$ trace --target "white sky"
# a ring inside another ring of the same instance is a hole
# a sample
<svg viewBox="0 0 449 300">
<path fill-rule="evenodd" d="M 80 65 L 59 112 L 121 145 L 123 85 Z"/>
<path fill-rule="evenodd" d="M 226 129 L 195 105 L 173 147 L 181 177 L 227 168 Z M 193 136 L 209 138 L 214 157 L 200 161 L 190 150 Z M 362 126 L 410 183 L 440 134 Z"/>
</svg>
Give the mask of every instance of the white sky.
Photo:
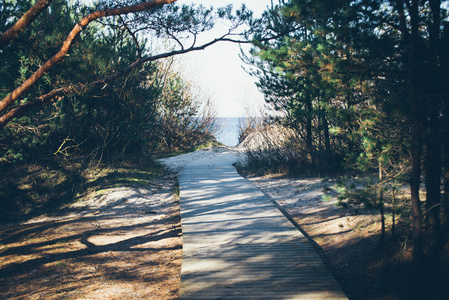
<svg viewBox="0 0 449 300">
<path fill-rule="evenodd" d="M 243 62 L 239 59 L 240 48 L 238 44 L 221 42 L 201 51 L 187 54 L 179 56 L 179 60 L 186 78 L 190 80 L 195 84 L 199 86 L 202 92 L 209 96 L 213 103 L 219 117 L 238 117 L 247 115 L 246 111 L 249 109 L 249 113 L 258 113 L 264 103 L 263 96 L 258 90 L 254 83 L 256 79 L 247 74 L 242 68 Z M 215 8 L 233 4 L 234 8 L 239 8 L 243 3 L 258 16 L 271 4 L 271 0 L 245 0 L 241 1 L 233 0 L 177 0 L 178 5 L 187 4 L 201 4 L 206 7 L 214 6 Z M 211 32 L 209 33 L 204 33 L 204 40 L 212 40 L 218 33 Z"/>
</svg>

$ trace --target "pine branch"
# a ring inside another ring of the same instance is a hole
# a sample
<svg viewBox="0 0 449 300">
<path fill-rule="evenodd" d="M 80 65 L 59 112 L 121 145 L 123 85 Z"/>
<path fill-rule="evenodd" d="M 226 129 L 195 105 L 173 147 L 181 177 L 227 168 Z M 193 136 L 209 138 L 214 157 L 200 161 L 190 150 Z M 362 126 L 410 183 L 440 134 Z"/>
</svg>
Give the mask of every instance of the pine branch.
<svg viewBox="0 0 449 300">
<path fill-rule="evenodd" d="M 135 5 L 120 8 L 99 10 L 90 14 L 77 23 L 64 42 L 59 52 L 46 62 L 32 75 L 16 89 L 2 100 L 0 102 L 0 113 L 9 107 L 22 96 L 53 67 L 58 64 L 64 59 L 71 47 L 74 40 L 86 26 L 93 21 L 105 17 L 133 13 L 147 10 L 162 5 L 173 3 L 178 0 L 154 0 L 152 1 L 146 2 Z"/>
</svg>

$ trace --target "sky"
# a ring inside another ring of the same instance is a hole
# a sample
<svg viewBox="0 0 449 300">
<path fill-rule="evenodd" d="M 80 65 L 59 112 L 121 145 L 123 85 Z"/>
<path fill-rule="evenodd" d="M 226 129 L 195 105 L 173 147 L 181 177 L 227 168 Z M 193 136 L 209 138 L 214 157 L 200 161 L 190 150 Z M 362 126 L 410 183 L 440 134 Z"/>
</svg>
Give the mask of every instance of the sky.
<svg viewBox="0 0 449 300">
<path fill-rule="evenodd" d="M 247 74 L 242 68 L 243 63 L 239 57 L 240 50 L 240 46 L 233 43 L 221 42 L 203 50 L 182 55 L 179 58 L 180 67 L 187 78 L 200 88 L 200 91 L 209 97 L 214 106 L 218 117 L 238 117 L 257 114 L 263 107 L 264 102 L 263 95 L 258 90 L 255 84 L 256 79 Z M 243 3 L 258 16 L 271 4 L 271 0 L 245 0 L 241 1 L 233 0 L 177 0 L 178 5 L 187 4 L 201 4 L 206 7 L 212 6 L 217 7 L 225 6 L 229 4 L 233 4 L 234 8 L 239 8 Z M 203 33 L 202 40 L 211 40 L 217 36 L 217 32 Z M 248 45 L 245 49 L 249 49 Z"/>
</svg>

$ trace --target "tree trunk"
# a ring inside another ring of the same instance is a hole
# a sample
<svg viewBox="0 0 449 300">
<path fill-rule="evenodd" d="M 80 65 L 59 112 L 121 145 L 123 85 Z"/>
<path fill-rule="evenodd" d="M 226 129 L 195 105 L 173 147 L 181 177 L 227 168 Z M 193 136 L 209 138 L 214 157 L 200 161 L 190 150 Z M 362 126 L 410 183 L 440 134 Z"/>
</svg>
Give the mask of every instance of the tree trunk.
<svg viewBox="0 0 449 300">
<path fill-rule="evenodd" d="M 449 86 L 445 86 L 444 89 L 443 107 L 442 130 L 443 164 L 444 171 L 443 172 L 443 182 L 444 186 L 442 204 L 443 202 L 443 212 L 442 229 L 443 239 L 442 243 L 445 244 L 449 239 Z M 443 73 L 448 75 L 449 66 L 449 60 L 442 62 L 442 69 L 447 71 Z M 445 39 L 445 45 L 449 47 L 449 31 L 448 35 Z M 443 79 L 443 82 L 447 82 L 449 76 L 446 75 Z"/>
<path fill-rule="evenodd" d="M 413 255 L 414 263 L 418 270 L 422 270 L 423 266 L 423 258 L 422 235 L 422 216 L 420 198 L 419 193 L 420 187 L 421 165 L 422 142 L 421 131 L 421 127 L 417 120 L 416 116 L 415 116 L 413 122 L 413 138 L 412 161 L 412 166 L 410 183 L 412 218 L 413 236 L 414 246 Z M 416 100 L 410 99 L 414 102 Z"/>
<path fill-rule="evenodd" d="M 410 183 L 412 219 L 413 235 L 413 243 L 414 247 L 413 251 L 414 271 L 415 283 L 419 284 L 421 276 L 420 275 L 424 266 L 422 240 L 422 213 L 419 193 L 420 189 L 421 163 L 422 147 L 422 135 L 421 112 L 420 101 L 418 97 L 417 86 L 418 81 L 417 78 L 418 53 L 419 38 L 418 29 L 419 25 L 418 16 L 418 0 L 412 0 L 412 4 L 410 9 L 411 27 L 410 45 L 409 68 L 409 94 L 412 116 L 411 115 L 412 129 L 412 138 L 413 142 L 412 149 L 412 166 Z"/>
<path fill-rule="evenodd" d="M 321 176 L 323 174 L 324 168 L 324 164 L 323 160 L 324 154 L 323 156 L 322 137 L 322 130 L 323 132 L 322 125 L 322 120 L 321 116 L 322 112 L 321 109 L 319 95 L 318 98 L 318 110 L 317 114 L 318 128 L 318 154 L 319 162 L 318 160 L 319 166 L 319 172 L 320 172 L 319 176 Z"/>
<path fill-rule="evenodd" d="M 442 207 L 444 212 L 442 222 L 442 226 L 441 230 L 443 235 L 443 245 L 449 240 L 449 87 L 447 84 L 442 86 L 443 90 L 442 119 L 442 131 L 443 163 L 443 179 L 444 187 L 442 203 L 443 203 Z M 449 59 L 446 55 L 442 57 L 441 65 L 442 73 L 442 82 L 448 82 L 449 78 Z M 443 33 L 440 47 L 446 50 L 449 45 L 449 26 L 446 25 Z"/>
<path fill-rule="evenodd" d="M 442 221 L 443 245 L 449 240 L 449 102 L 448 98 L 444 99 L 443 124 L 443 157 L 444 161 L 443 163 L 444 171 L 443 176 L 444 186 L 443 197 L 442 201 L 443 205 L 444 216 Z M 449 98 L 449 95 L 445 96 Z"/>
<path fill-rule="evenodd" d="M 306 104 L 306 150 L 308 155 L 308 159 L 312 165 L 314 165 L 313 142 L 312 128 L 313 108 L 311 97 L 307 95 Z"/>
<path fill-rule="evenodd" d="M 429 127 L 426 133 L 424 152 L 424 166 L 425 176 L 426 198 L 426 219 L 427 237 L 432 254 L 437 258 L 440 246 L 439 245 L 441 241 L 440 226 L 440 191 L 441 159 L 441 150 L 439 134 L 439 122 L 438 117 L 435 113 L 435 109 L 436 103 L 430 103 L 428 109 L 432 111 L 429 118 Z"/>
<path fill-rule="evenodd" d="M 382 185 L 383 177 L 383 168 L 382 163 L 380 157 L 379 160 L 379 167 L 378 165 L 379 172 L 379 176 L 378 195 L 379 205 L 381 220 L 381 230 L 380 245 L 384 247 L 385 241 L 385 231 L 386 233 L 385 224 L 384 201 L 383 188 L 383 183 Z"/>
<path fill-rule="evenodd" d="M 396 189 L 393 189 L 392 198 L 392 226 L 391 231 L 392 229 L 392 237 L 394 242 L 398 241 L 397 240 L 396 233 Z"/>
<path fill-rule="evenodd" d="M 330 163 L 331 149 L 330 142 L 329 125 L 327 119 L 325 110 L 323 110 L 322 114 L 323 132 L 324 136 L 325 152 L 325 157 L 326 169 L 328 173 L 330 170 Z"/>
<path fill-rule="evenodd" d="M 426 97 L 426 102 L 428 115 L 426 118 L 427 124 L 424 161 L 425 173 L 426 199 L 426 216 L 428 236 L 428 240 L 430 244 L 430 249 L 434 259 L 437 261 L 441 250 L 440 213 L 441 197 L 441 147 L 440 124 L 441 104 L 442 88 L 439 82 L 441 78 L 440 73 L 439 60 L 440 28 L 440 0 L 429 0 L 432 14 L 432 23 L 430 27 L 429 38 L 428 69 Z"/>
</svg>

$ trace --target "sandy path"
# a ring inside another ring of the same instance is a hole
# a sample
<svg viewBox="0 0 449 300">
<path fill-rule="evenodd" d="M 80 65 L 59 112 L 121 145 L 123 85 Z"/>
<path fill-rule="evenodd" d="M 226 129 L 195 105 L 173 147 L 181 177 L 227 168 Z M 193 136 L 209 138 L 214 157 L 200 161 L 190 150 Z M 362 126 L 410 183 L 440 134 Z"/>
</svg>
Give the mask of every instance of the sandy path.
<svg viewBox="0 0 449 300">
<path fill-rule="evenodd" d="M 157 160 L 164 165 L 173 172 L 177 173 L 187 164 L 189 164 L 199 160 L 206 161 L 214 161 L 214 163 L 219 163 L 220 161 L 229 160 L 229 159 L 237 161 L 242 156 L 245 149 L 236 147 L 235 148 L 227 147 L 214 147 L 180 155 L 172 157 Z"/>
</svg>

